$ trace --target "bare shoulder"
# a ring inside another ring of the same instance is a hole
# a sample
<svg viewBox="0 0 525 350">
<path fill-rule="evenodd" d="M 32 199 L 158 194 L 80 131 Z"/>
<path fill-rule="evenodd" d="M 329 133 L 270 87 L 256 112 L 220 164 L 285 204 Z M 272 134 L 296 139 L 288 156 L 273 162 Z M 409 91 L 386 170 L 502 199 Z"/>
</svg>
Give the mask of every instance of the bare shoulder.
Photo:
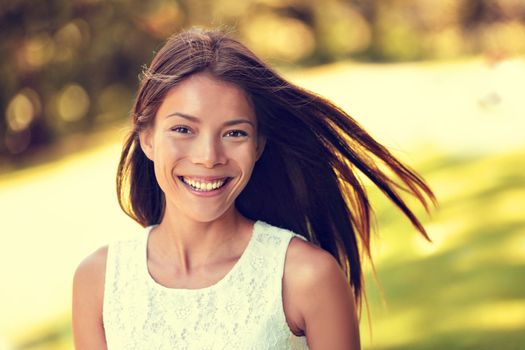
<svg viewBox="0 0 525 350">
<path fill-rule="evenodd" d="M 104 280 L 105 276 L 106 261 L 107 257 L 108 247 L 107 245 L 101 247 L 89 255 L 81 261 L 76 270 L 74 278 L 76 283 L 85 284 L 90 284 L 90 285 L 94 282 L 99 282 Z"/>
<path fill-rule="evenodd" d="M 311 243 L 295 237 L 290 242 L 286 257 L 285 274 L 292 284 L 298 288 L 307 290 L 321 282 L 332 279 L 339 280 L 342 276 L 344 280 L 344 275 L 336 259 L 330 253 L 319 247 Z"/>
<path fill-rule="evenodd" d="M 102 305 L 105 279 L 106 263 L 108 249 L 108 245 L 101 247 L 82 260 L 76 269 L 73 280 L 73 292 L 74 302 L 80 302 L 84 304 L 88 303 L 97 309 L 101 309 Z"/>
<path fill-rule="evenodd" d="M 287 249 L 284 269 L 283 284 L 283 298 L 284 308 L 288 324 L 293 333 L 297 335 L 304 335 L 306 327 L 304 315 L 305 304 L 312 298 L 309 297 L 313 288 L 330 274 L 337 268 L 337 262 L 328 252 L 313 244 L 297 237 L 293 237 L 290 242 Z"/>
<path fill-rule="evenodd" d="M 289 324 L 294 333 L 306 334 L 310 349 L 359 349 L 359 327 L 354 296 L 351 288 L 342 269 L 335 258 L 330 253 L 315 245 L 297 238 L 292 238 L 286 255 L 285 272 L 283 283 L 285 287 L 285 297 L 287 297 Z"/>
</svg>

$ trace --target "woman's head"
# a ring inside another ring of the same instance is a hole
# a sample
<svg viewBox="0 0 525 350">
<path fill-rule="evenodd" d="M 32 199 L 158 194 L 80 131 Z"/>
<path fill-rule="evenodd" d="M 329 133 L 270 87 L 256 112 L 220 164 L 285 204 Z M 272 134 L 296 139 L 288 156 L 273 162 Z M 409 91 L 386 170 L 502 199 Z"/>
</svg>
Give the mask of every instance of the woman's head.
<svg viewBox="0 0 525 350">
<path fill-rule="evenodd" d="M 132 113 L 132 130 L 126 142 L 118 173 L 118 187 L 119 201 L 125 212 L 144 226 L 159 223 L 165 210 L 166 202 L 164 191 L 157 182 L 152 159 L 146 155 L 140 145 L 140 135 L 151 134 L 156 125 L 156 117 L 169 92 L 184 84 L 192 75 L 201 75 L 205 72 L 207 77 L 226 82 L 231 81 L 236 84 L 235 77 L 247 76 L 246 72 L 235 67 L 251 66 L 245 63 L 256 59 L 246 48 L 239 43 L 226 37 L 222 32 L 206 32 L 198 30 L 191 30 L 171 37 L 155 56 L 149 67 L 144 73 L 134 105 Z M 258 134 L 260 134 L 259 128 L 255 125 Z M 173 112 L 184 112 L 175 109 Z M 248 100 L 249 96 L 245 95 Z"/>
<path fill-rule="evenodd" d="M 254 165 L 264 149 L 264 136 L 258 134 L 256 116 L 249 98 L 243 90 L 233 84 L 218 80 L 205 70 L 185 78 L 170 89 L 164 97 L 153 121 L 139 132 L 141 149 L 149 160 L 153 162 L 157 182 L 164 195 L 167 213 L 177 213 L 190 217 L 194 220 L 210 222 L 221 216 L 234 205 L 235 200 L 249 181 Z"/>
<path fill-rule="evenodd" d="M 376 141 L 345 112 L 322 97 L 291 84 L 266 65 L 242 44 L 220 31 L 189 30 L 171 37 L 155 56 L 150 66 L 144 73 L 132 113 L 132 130 L 124 145 L 117 174 L 117 189 L 119 202 L 124 211 L 143 226 L 159 223 L 165 211 L 167 198 L 174 201 L 178 191 L 171 191 L 167 197 L 163 191 L 170 190 L 169 185 L 156 180 L 155 172 L 171 176 L 170 171 L 180 165 L 181 175 L 201 175 L 213 169 L 220 176 L 229 175 L 232 170 L 222 166 L 226 158 L 218 155 L 208 164 L 199 152 L 206 150 L 205 140 L 211 142 L 212 138 L 200 138 L 192 156 L 174 165 L 155 169 L 154 161 L 159 153 L 167 154 L 169 145 L 153 142 L 152 153 L 148 150 L 148 132 L 155 134 L 163 121 L 158 119 L 179 111 L 178 103 L 170 104 L 169 97 L 172 92 L 189 91 L 183 87 L 199 77 L 219 86 L 231 88 L 252 109 L 256 122 L 257 142 L 251 144 L 255 163 L 250 177 L 244 175 L 242 184 L 230 199 L 241 214 L 253 220 L 263 220 L 271 224 L 291 230 L 304 236 L 336 257 L 347 276 L 359 301 L 363 280 L 361 265 L 362 256 L 370 256 L 370 231 L 372 210 L 360 176 L 366 176 L 403 212 L 417 229 L 427 238 L 425 230 L 418 219 L 402 198 L 399 192 L 407 192 L 417 197 L 427 209 L 429 199 L 434 200 L 432 192 L 419 175 L 399 161 L 384 147 Z M 213 129 L 218 133 L 219 127 L 211 118 L 208 122 L 205 134 Z M 166 103 L 174 108 L 162 109 Z M 209 108 L 204 114 L 210 117 Z"/>
<path fill-rule="evenodd" d="M 276 118 L 265 111 L 278 101 L 277 93 L 289 84 L 282 79 L 241 43 L 231 38 L 222 31 L 209 31 L 193 29 L 172 36 L 157 53 L 148 68 L 144 71 L 132 113 L 132 131 L 126 142 L 119 167 L 117 183 L 120 203 L 126 213 L 143 225 L 151 225 L 160 221 L 166 207 L 165 191 L 159 187 L 155 177 L 154 164 L 140 146 L 139 135 L 155 127 L 157 114 L 170 92 L 195 76 L 205 76 L 219 83 L 238 88 L 244 94 L 256 116 L 257 144 L 262 143 L 260 150 L 264 148 L 265 135 L 276 127 L 275 120 L 269 120 L 268 116 Z M 299 105 L 304 102 L 296 101 Z M 285 123 L 284 116 L 281 122 Z"/>
</svg>

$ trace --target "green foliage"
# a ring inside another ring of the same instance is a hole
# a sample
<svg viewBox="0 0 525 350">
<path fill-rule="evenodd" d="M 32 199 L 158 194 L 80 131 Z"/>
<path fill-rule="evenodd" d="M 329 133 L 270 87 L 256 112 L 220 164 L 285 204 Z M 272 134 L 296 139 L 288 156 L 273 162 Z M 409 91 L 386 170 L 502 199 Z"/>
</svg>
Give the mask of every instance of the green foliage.
<svg viewBox="0 0 525 350">
<path fill-rule="evenodd" d="M 483 53 L 496 60 L 507 55 L 523 54 L 525 50 L 525 3 L 501 0 L 488 1 L 456 0 L 441 1 L 425 0 L 412 1 L 396 0 L 328 0 L 324 1 L 290 0 L 177 0 L 126 0 L 112 1 L 82 0 L 74 1 L 58 0 L 40 1 L 18 0 L 0 4 L 0 23 L 3 38 L 0 44 L 0 71 L 3 87 L 0 91 L 1 116 L 0 121 L 0 172 L 15 166 L 23 165 L 28 158 L 34 158 L 37 151 L 75 133 L 84 133 L 127 117 L 142 66 L 151 60 L 153 53 L 170 34 L 191 25 L 232 27 L 233 34 L 248 44 L 255 52 L 279 65 L 310 65 L 350 58 L 379 61 L 399 61 L 444 58 Z"/>
<path fill-rule="evenodd" d="M 3 108 L 3 116 L 0 120 L 0 154 L 12 161 L 17 161 L 42 146 L 48 145 L 65 136 L 73 133 L 88 132 L 98 126 L 127 117 L 142 64 L 151 58 L 152 52 L 161 41 L 132 23 L 139 21 L 139 8 L 115 2 L 80 2 L 58 1 L 40 2 L 20 1 L 0 10 L 4 39 L 0 47 L 3 59 L 0 64 L 0 71 L 5 73 L 7 85 L 0 93 L 0 103 Z"/>
</svg>

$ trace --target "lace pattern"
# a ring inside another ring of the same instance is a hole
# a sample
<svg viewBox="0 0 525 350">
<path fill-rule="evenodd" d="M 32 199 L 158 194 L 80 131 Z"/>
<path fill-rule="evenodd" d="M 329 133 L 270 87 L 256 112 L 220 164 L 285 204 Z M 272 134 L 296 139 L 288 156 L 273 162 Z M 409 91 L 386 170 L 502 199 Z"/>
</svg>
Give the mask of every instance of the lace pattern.
<svg viewBox="0 0 525 350">
<path fill-rule="evenodd" d="M 294 336 L 286 322 L 282 301 L 282 280 L 286 251 L 290 240 L 294 235 L 306 239 L 294 233 L 271 225 L 263 221 L 257 221 L 254 225 L 252 237 L 243 254 L 230 271 L 214 285 L 199 289 L 177 289 L 164 287 L 153 280 L 147 269 L 146 251 L 148 234 L 152 227 L 148 227 L 145 234 L 136 238 L 111 244 L 108 250 L 103 315 L 108 350 L 125 349 L 151 349 L 210 350 L 225 349 L 276 350 L 301 350 L 308 349 L 305 337 Z"/>
</svg>

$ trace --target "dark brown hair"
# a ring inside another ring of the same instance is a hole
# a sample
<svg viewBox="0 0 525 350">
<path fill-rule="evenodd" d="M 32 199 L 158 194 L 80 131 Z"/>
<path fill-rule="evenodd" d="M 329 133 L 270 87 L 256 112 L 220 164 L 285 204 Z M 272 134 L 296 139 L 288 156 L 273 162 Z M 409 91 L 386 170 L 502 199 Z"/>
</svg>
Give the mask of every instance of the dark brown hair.
<svg viewBox="0 0 525 350">
<path fill-rule="evenodd" d="M 434 194 L 420 176 L 398 160 L 383 146 L 377 142 L 345 112 L 324 98 L 292 84 L 284 79 L 239 42 L 221 31 L 192 29 L 172 36 L 157 53 L 142 79 L 132 112 L 132 130 L 125 142 L 118 168 L 117 191 L 120 205 L 127 214 L 143 226 L 158 224 L 164 212 L 165 198 L 155 178 L 153 164 L 142 151 L 139 144 L 139 131 L 151 125 L 167 91 L 192 74 L 207 70 L 217 79 L 235 84 L 243 89 L 252 100 L 257 118 L 259 132 L 266 136 L 266 145 L 262 157 L 256 162 L 250 181 L 234 203 L 240 213 L 253 220 L 263 220 L 273 225 L 291 230 L 302 235 L 334 256 L 346 274 L 359 305 L 362 297 L 363 279 L 362 266 L 363 254 L 370 259 L 370 239 L 372 208 L 358 173 L 364 174 L 404 213 L 421 234 L 428 239 L 425 229 L 399 193 L 407 192 L 415 196 L 428 211 L 428 200 L 435 202 Z"/>
</svg>

